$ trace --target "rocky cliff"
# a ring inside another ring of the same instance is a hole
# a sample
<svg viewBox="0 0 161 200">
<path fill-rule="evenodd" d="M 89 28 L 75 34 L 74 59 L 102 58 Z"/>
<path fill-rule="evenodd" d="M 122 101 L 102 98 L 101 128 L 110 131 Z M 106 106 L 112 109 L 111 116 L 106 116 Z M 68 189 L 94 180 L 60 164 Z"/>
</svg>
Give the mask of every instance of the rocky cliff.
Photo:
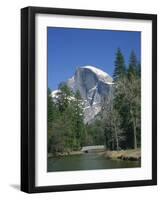
<svg viewBox="0 0 161 200">
<path fill-rule="evenodd" d="M 104 101 L 110 93 L 112 89 L 113 81 L 113 79 L 105 72 L 95 67 L 91 66 L 78 67 L 73 77 L 67 80 L 67 84 L 69 88 L 71 88 L 73 92 L 76 92 L 78 89 L 84 101 L 84 112 L 85 120 L 84 118 L 85 123 L 90 123 L 94 118 L 100 111 Z M 53 96 L 55 96 L 56 91 L 53 91 Z"/>
</svg>

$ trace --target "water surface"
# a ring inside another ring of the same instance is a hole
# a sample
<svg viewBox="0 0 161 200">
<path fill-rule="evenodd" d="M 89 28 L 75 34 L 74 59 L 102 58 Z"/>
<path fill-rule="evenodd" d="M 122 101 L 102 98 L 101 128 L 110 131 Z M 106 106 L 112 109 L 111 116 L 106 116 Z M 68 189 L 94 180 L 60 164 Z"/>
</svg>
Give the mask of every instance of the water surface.
<svg viewBox="0 0 161 200">
<path fill-rule="evenodd" d="M 99 155 L 95 153 L 85 153 L 87 154 L 78 155 L 74 155 L 64 156 L 58 157 L 48 158 L 48 172 L 59 171 L 66 171 L 83 170 L 102 169 L 107 169 L 126 168 L 133 168 L 140 167 L 140 161 L 130 161 L 118 160 L 114 160 L 108 159 L 103 156 Z"/>
</svg>

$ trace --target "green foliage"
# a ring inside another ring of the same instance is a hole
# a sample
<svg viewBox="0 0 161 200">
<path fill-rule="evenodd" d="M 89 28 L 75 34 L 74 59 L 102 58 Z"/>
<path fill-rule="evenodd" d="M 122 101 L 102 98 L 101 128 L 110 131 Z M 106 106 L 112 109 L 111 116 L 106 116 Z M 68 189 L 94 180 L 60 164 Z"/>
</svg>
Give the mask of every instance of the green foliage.
<svg viewBox="0 0 161 200">
<path fill-rule="evenodd" d="M 141 77 L 141 65 L 142 64 L 138 63 L 137 68 L 138 72 L 138 76 Z"/>
<path fill-rule="evenodd" d="M 128 72 L 128 76 L 130 79 L 133 75 L 134 77 L 138 75 L 139 72 L 137 59 L 136 55 L 134 51 L 132 51 L 130 55 L 130 58 Z"/>
<path fill-rule="evenodd" d="M 53 111 L 56 110 L 56 117 L 52 119 L 52 126 L 51 131 L 49 127 L 48 128 L 48 152 L 52 153 L 61 152 L 69 152 L 73 150 L 77 150 L 81 147 L 83 139 L 84 130 L 83 113 L 83 105 L 81 97 L 79 92 L 77 91 L 75 95 L 70 89 L 69 89 L 67 85 L 63 84 L 61 84 L 59 88 L 59 92 L 57 93 L 57 97 L 54 103 L 53 99 L 52 101 L 53 107 Z M 50 95 L 48 95 L 48 99 Z"/>
<path fill-rule="evenodd" d="M 61 114 L 62 113 L 65 111 L 66 111 L 66 110 L 70 104 L 70 98 L 74 97 L 73 96 L 73 93 L 72 92 L 67 85 L 64 84 L 59 87 L 59 92 L 57 94 L 57 98 L 56 105 L 58 108 Z"/>
<path fill-rule="evenodd" d="M 118 111 L 115 107 L 115 101 L 114 96 L 112 93 L 106 100 L 104 106 L 103 114 L 104 128 L 105 142 L 107 150 L 108 149 L 114 150 L 118 150 L 120 149 L 120 145 L 123 140 L 124 140 L 124 136 L 122 134 L 123 131 L 121 125 L 122 120 L 121 116 Z"/>
<path fill-rule="evenodd" d="M 121 125 L 123 129 L 127 139 L 127 143 L 126 145 L 128 148 L 130 142 L 132 146 L 129 147 L 132 147 L 137 148 L 137 135 L 141 133 L 140 132 L 141 126 L 140 128 L 141 115 L 140 110 L 141 112 L 141 87 L 140 78 L 133 74 L 130 78 L 130 79 L 126 77 L 124 80 L 120 80 L 118 83 L 117 88 L 115 91 L 115 106 L 118 111 L 119 112 L 122 119 L 122 123 Z M 122 97 L 121 101 L 118 101 L 119 97 Z M 132 137 L 133 134 L 133 139 Z"/>
<path fill-rule="evenodd" d="M 67 152 L 80 150 L 82 146 L 89 145 L 106 145 L 106 148 L 112 150 L 116 150 L 132 148 L 137 148 L 141 146 L 141 78 L 140 80 L 141 72 L 141 66 L 138 62 L 134 51 L 131 52 L 127 71 L 125 65 L 124 56 L 119 48 L 116 53 L 114 76 L 114 84 L 109 92 L 109 94 L 102 107 L 102 111 L 99 115 L 99 119 L 90 124 L 84 124 L 84 105 L 79 90 L 73 93 L 67 85 L 62 82 L 59 86 L 59 92 L 57 93 L 57 97 L 53 102 L 50 89 L 48 89 L 48 153 Z"/>
<path fill-rule="evenodd" d="M 73 120 L 72 118 L 73 131 L 75 134 L 75 142 L 76 140 L 75 144 L 76 148 L 80 148 L 78 147 L 82 146 L 83 142 L 84 132 L 84 124 L 83 117 L 84 119 L 83 108 L 83 101 L 82 99 L 79 91 L 76 91 L 75 96 L 74 94 L 74 99 L 72 103 L 72 110 Z"/>
<path fill-rule="evenodd" d="M 86 141 L 85 145 L 103 145 L 105 144 L 104 131 L 103 124 L 100 120 L 96 120 L 94 123 L 87 125 L 86 126 L 86 130 L 88 134 L 86 136 Z"/>
<path fill-rule="evenodd" d="M 50 128 L 54 117 L 53 112 L 53 101 L 51 95 L 50 96 L 51 92 L 49 88 L 48 91 L 48 97 L 47 102 L 48 100 L 48 127 Z"/>
<path fill-rule="evenodd" d="M 137 148 L 141 146 L 141 85 L 140 72 L 141 67 L 137 60 L 134 50 L 131 54 L 130 57 L 129 67 L 126 74 L 124 59 L 120 49 L 119 48 L 116 54 L 114 77 L 114 81 L 113 90 L 104 103 L 102 111 L 102 118 L 104 130 L 104 138 L 107 149 L 114 150 L 133 148 Z"/>
<path fill-rule="evenodd" d="M 126 73 L 126 68 L 125 64 L 124 57 L 120 49 L 121 48 L 118 48 L 116 53 L 115 66 L 114 74 L 113 75 L 114 81 L 116 81 L 120 78 L 124 77 Z"/>
</svg>

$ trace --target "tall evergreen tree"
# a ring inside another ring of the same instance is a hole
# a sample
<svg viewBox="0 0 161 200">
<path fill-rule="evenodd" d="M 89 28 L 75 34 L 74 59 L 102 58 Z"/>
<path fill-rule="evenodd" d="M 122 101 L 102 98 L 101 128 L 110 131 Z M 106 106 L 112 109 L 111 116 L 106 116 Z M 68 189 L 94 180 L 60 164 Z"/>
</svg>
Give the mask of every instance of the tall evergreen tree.
<svg viewBox="0 0 161 200">
<path fill-rule="evenodd" d="M 121 78 L 125 76 L 126 72 L 126 68 L 125 64 L 124 57 L 120 49 L 121 48 L 118 48 L 116 53 L 115 66 L 113 77 L 115 82 L 116 81 Z"/>
<path fill-rule="evenodd" d="M 114 93 L 115 97 L 114 102 L 115 102 L 115 106 L 121 116 L 122 120 L 122 127 L 124 130 L 125 136 L 126 134 L 127 141 L 132 140 L 133 142 L 131 143 L 132 147 L 136 149 L 139 145 L 140 141 L 140 113 L 141 95 L 140 88 L 141 88 L 140 79 L 139 75 L 137 58 L 134 51 L 132 51 L 130 56 L 129 63 L 128 76 L 118 80 L 116 84 L 116 88 Z M 127 147 L 130 144 L 126 144 Z"/>
<path fill-rule="evenodd" d="M 132 50 L 130 56 L 129 64 L 128 73 L 128 77 L 130 78 L 132 76 L 137 76 L 139 72 L 138 71 L 138 63 L 136 55 L 134 51 L 135 50 Z"/>
<path fill-rule="evenodd" d="M 127 141 L 123 142 L 123 146 L 126 148 L 132 147 L 136 149 L 139 145 L 137 144 L 140 144 L 140 113 L 140 78 L 139 74 L 137 58 L 134 51 L 132 51 L 130 56 L 129 63 L 128 73 L 121 76 L 118 69 L 118 65 L 115 65 L 115 73 L 114 81 L 115 79 L 114 94 L 114 101 L 113 99 L 114 107 L 114 111 L 116 110 L 116 112 L 112 113 L 111 116 L 115 117 L 118 111 L 118 117 L 116 118 L 120 117 L 121 121 L 120 127 L 122 130 L 124 137 Z M 116 53 L 116 62 L 114 63 L 118 63 L 118 55 Z"/>
<path fill-rule="evenodd" d="M 75 144 L 76 148 L 80 148 L 78 147 L 82 146 L 84 130 L 85 126 L 84 128 L 84 123 L 83 118 L 84 120 L 83 109 L 83 102 L 79 91 L 77 90 L 74 96 L 74 99 L 72 101 L 72 114 L 73 118 L 72 120 L 74 136 Z"/>
<path fill-rule="evenodd" d="M 140 129 L 141 129 L 140 125 L 141 115 L 140 111 L 141 99 L 141 83 L 140 79 L 141 73 L 141 67 L 140 63 L 138 63 L 136 55 L 134 51 L 132 51 L 130 57 L 129 61 L 128 76 L 128 81 L 126 85 L 126 92 L 125 97 L 129 107 L 129 124 L 132 128 L 133 132 L 133 147 L 136 149 L 138 146 L 139 141 L 137 140 L 140 140 Z"/>
<path fill-rule="evenodd" d="M 47 100 L 47 118 L 48 116 L 47 121 L 47 125 L 48 135 L 47 133 L 48 139 L 48 152 L 51 152 L 52 150 L 53 143 L 52 138 L 53 140 L 53 134 L 55 134 L 53 125 L 54 125 L 55 120 L 58 118 L 59 118 L 58 115 L 59 113 L 56 106 L 55 105 L 53 101 L 53 99 L 51 95 L 51 91 L 48 87 Z"/>
<path fill-rule="evenodd" d="M 51 129 L 54 116 L 53 109 L 54 108 L 53 101 L 51 94 L 51 90 L 48 88 L 47 100 L 48 110 L 48 129 L 50 132 L 50 128 Z"/>
<path fill-rule="evenodd" d="M 80 93 L 78 91 L 74 94 L 66 84 L 61 84 L 59 88 L 59 92 L 57 93 L 57 97 L 54 103 L 57 109 L 58 116 L 54 121 L 52 127 L 52 139 L 51 141 L 52 151 L 57 152 L 63 151 L 65 152 L 69 152 L 73 150 L 78 150 L 82 145 L 84 130 L 83 105 Z"/>
<path fill-rule="evenodd" d="M 124 90 L 126 90 L 126 80 L 127 76 L 125 62 L 124 57 L 120 49 L 117 49 L 117 51 L 115 60 L 115 64 L 114 75 L 113 75 L 115 86 L 114 84 L 114 89 L 113 93 L 114 97 L 113 101 L 114 107 L 117 111 L 121 117 L 126 119 L 126 115 L 127 109 L 124 99 Z M 123 123 L 124 123 L 123 119 L 122 122 Z"/>
<path fill-rule="evenodd" d="M 56 102 L 60 112 L 64 112 L 67 108 L 70 102 L 71 98 L 73 98 L 73 93 L 69 87 L 65 84 L 61 84 L 59 87 L 59 92 L 57 94 L 57 102 Z"/>
<path fill-rule="evenodd" d="M 104 105 L 103 118 L 104 116 L 104 127 L 105 141 L 106 147 L 107 149 L 118 150 L 120 149 L 120 142 L 124 140 L 124 137 L 122 133 L 121 123 L 121 119 L 122 120 L 120 115 L 116 108 L 114 106 L 114 99 L 112 94 L 111 96 L 109 96 L 105 104 Z"/>
<path fill-rule="evenodd" d="M 141 64 L 139 62 L 137 67 L 138 71 L 138 75 L 140 79 L 141 76 Z"/>
<path fill-rule="evenodd" d="M 140 135 L 141 125 L 141 88 L 140 79 L 135 77 L 133 77 L 133 78 L 128 81 L 127 80 L 126 88 L 126 92 L 124 93 L 124 97 L 125 101 L 127 104 L 128 105 L 129 125 L 131 125 L 133 134 L 133 148 L 137 149 L 136 148 L 140 145 L 137 145 L 141 142 L 139 140 L 141 139 Z"/>
</svg>

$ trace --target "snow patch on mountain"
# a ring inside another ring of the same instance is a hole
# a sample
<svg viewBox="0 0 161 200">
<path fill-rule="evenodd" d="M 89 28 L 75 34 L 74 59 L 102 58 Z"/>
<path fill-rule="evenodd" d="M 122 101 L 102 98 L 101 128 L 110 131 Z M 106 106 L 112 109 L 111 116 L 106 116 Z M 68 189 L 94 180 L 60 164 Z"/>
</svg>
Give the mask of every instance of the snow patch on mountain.
<svg viewBox="0 0 161 200">
<path fill-rule="evenodd" d="M 112 83 L 113 81 L 113 80 L 107 73 L 100 69 L 93 66 L 84 66 L 80 68 L 82 68 L 91 70 L 91 71 L 97 75 L 99 79 L 107 83 L 108 84 L 114 84 Z"/>
<path fill-rule="evenodd" d="M 54 90 L 54 92 L 53 90 L 51 94 L 52 98 L 57 98 L 58 96 L 58 92 L 59 94 L 60 90 Z"/>
</svg>

